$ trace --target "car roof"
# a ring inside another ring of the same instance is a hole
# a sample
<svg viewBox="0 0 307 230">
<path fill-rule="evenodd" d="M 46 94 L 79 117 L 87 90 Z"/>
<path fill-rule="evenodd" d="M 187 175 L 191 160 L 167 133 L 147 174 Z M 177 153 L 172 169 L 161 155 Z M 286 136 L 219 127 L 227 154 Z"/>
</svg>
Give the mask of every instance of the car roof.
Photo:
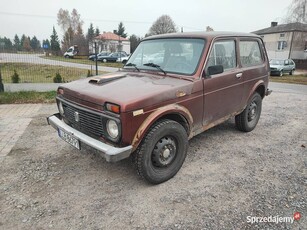
<svg viewBox="0 0 307 230">
<path fill-rule="evenodd" d="M 260 36 L 256 35 L 257 34 L 238 32 L 237 32 L 217 31 L 212 31 L 214 32 L 194 32 L 174 33 L 170 33 L 166 34 L 149 36 L 149 37 L 143 39 L 143 40 L 147 40 L 165 38 L 201 38 L 211 40 L 215 38 L 222 37 L 253 37 L 260 38 Z"/>
</svg>

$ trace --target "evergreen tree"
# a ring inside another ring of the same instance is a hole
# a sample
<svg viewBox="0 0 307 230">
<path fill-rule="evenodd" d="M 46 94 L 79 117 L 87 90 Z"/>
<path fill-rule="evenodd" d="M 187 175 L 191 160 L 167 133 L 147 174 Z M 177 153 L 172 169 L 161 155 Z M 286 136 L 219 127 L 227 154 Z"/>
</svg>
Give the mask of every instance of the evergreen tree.
<svg viewBox="0 0 307 230">
<path fill-rule="evenodd" d="M 95 31 L 92 23 L 90 23 L 90 27 L 88 29 L 86 37 L 88 46 L 89 48 L 89 52 L 91 52 L 91 53 L 95 52 L 94 47 L 94 43 L 93 41 L 96 35 L 95 36 Z"/>
<path fill-rule="evenodd" d="M 48 47 L 50 47 L 50 49 L 53 55 L 59 55 L 60 47 L 59 39 L 56 31 L 54 25 L 53 27 L 53 31 L 51 36 L 50 37 L 50 43 Z M 44 43 L 48 45 L 49 42 L 48 39 Z"/>
<path fill-rule="evenodd" d="M 25 34 L 23 34 L 20 40 L 20 50 L 23 50 L 23 45 L 26 38 Z"/>
<path fill-rule="evenodd" d="M 90 23 L 90 27 L 88 29 L 87 36 L 87 40 L 89 43 L 94 39 L 95 35 L 95 31 L 92 23 Z"/>
<path fill-rule="evenodd" d="M 129 38 L 130 44 L 130 53 L 133 53 L 136 48 L 140 42 L 141 40 L 141 38 L 133 34 L 133 36 L 132 34 Z"/>
<path fill-rule="evenodd" d="M 8 51 L 14 50 L 13 49 L 13 44 L 10 39 L 5 37 L 3 38 L 0 37 L 0 47 L 2 51 L 2 49 Z"/>
<path fill-rule="evenodd" d="M 21 49 L 20 39 L 19 38 L 17 34 L 16 34 L 14 38 L 14 46 L 16 50 L 16 51 L 20 51 Z"/>
<path fill-rule="evenodd" d="M 100 31 L 98 27 L 96 27 L 95 32 L 95 36 L 99 36 L 100 35 Z"/>
<path fill-rule="evenodd" d="M 118 30 L 117 30 L 116 34 L 124 38 L 128 37 L 127 36 L 127 33 L 125 33 L 125 28 L 122 22 L 120 22 L 118 26 Z"/>
<path fill-rule="evenodd" d="M 34 51 L 38 51 L 40 48 L 40 42 L 36 37 L 35 35 L 30 41 L 30 45 Z"/>
</svg>

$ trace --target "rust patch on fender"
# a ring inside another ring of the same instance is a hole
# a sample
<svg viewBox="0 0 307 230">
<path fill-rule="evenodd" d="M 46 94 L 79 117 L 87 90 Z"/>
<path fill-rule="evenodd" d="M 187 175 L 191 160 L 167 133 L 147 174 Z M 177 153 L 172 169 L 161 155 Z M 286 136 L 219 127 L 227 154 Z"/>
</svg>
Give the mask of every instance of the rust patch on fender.
<svg viewBox="0 0 307 230">
<path fill-rule="evenodd" d="M 151 126 L 155 121 L 164 115 L 171 114 L 178 114 L 182 116 L 187 120 L 189 127 L 191 127 L 193 123 L 193 118 L 191 114 L 188 109 L 184 107 L 177 104 L 172 104 L 170 105 L 164 106 L 157 109 L 151 113 L 141 125 L 137 131 L 132 141 L 133 151 L 137 148 L 140 143 L 146 132 Z M 191 128 L 189 128 L 189 132 L 191 131 Z M 188 134 L 189 137 L 189 133 Z"/>
</svg>

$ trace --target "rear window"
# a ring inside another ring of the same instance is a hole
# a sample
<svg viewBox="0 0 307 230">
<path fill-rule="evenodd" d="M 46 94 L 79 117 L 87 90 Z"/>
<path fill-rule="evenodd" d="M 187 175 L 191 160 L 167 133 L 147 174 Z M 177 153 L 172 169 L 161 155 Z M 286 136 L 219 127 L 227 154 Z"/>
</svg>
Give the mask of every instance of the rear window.
<svg viewBox="0 0 307 230">
<path fill-rule="evenodd" d="M 263 60 L 259 45 L 260 44 L 256 41 L 240 41 L 240 46 L 239 44 L 240 52 L 240 60 L 243 67 L 255 66 L 260 64 L 263 63 Z"/>
</svg>

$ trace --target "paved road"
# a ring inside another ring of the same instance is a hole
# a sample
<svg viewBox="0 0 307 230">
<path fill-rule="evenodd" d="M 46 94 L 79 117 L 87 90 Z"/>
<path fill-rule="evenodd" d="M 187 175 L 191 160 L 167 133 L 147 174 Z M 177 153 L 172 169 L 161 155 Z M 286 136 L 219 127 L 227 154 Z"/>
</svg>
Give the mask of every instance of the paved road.
<svg viewBox="0 0 307 230">
<path fill-rule="evenodd" d="M 12 62 L 31 63 L 49 65 L 62 66 L 74 68 L 87 69 L 95 69 L 95 65 L 93 61 L 93 65 L 82 64 L 67 62 L 48 59 L 46 59 L 39 57 L 43 54 L 24 54 L 4 53 L 0 53 L 0 63 L 3 62 L 3 63 Z M 101 71 L 111 72 L 115 72 L 119 69 L 118 68 L 108 67 L 98 66 L 98 70 Z"/>
<path fill-rule="evenodd" d="M 280 83 L 274 82 L 270 82 L 269 84 L 269 88 L 273 90 L 273 94 L 275 92 L 287 93 L 298 94 L 302 94 L 307 95 L 307 85 L 292 84 Z"/>
</svg>

